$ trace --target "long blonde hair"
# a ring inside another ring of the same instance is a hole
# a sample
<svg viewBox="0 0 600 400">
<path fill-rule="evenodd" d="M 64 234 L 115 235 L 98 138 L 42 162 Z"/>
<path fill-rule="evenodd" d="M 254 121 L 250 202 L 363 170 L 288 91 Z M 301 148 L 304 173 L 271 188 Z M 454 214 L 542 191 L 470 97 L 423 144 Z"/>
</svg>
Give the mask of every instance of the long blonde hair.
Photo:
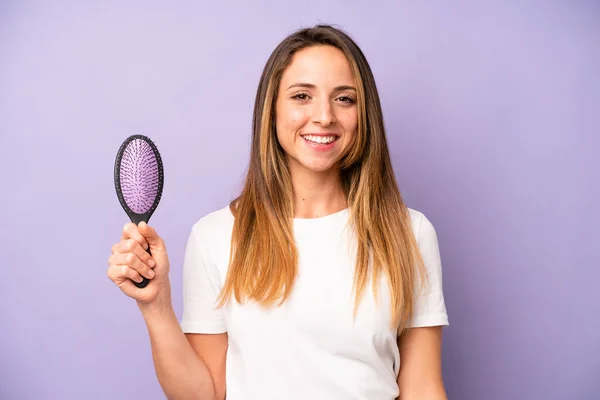
<svg viewBox="0 0 600 400">
<path fill-rule="evenodd" d="M 302 29 L 290 35 L 277 46 L 266 63 L 259 84 L 254 106 L 252 140 L 249 166 L 242 193 L 229 205 L 235 218 L 231 241 L 230 264 L 218 305 L 222 306 L 234 295 L 238 302 L 252 300 L 266 306 L 284 302 L 291 292 L 297 273 L 298 254 L 293 235 L 293 189 L 284 151 L 278 142 L 275 130 L 275 104 L 282 74 L 297 51 L 311 46 L 324 45 L 334 46 L 343 52 L 348 59 L 357 86 L 358 132 L 356 141 L 341 163 L 341 182 L 348 204 L 351 224 L 358 242 L 354 281 L 355 299 L 355 313 L 371 273 L 375 297 L 380 275 L 385 273 L 390 291 L 392 327 L 399 327 L 399 335 L 412 316 L 415 284 L 418 272 L 423 279 L 418 280 L 424 285 L 426 273 L 420 252 L 412 231 L 410 216 L 398 189 L 389 155 L 380 102 L 374 78 L 366 59 L 358 46 L 345 32 L 328 25 L 318 25 L 313 28 Z"/>
</svg>

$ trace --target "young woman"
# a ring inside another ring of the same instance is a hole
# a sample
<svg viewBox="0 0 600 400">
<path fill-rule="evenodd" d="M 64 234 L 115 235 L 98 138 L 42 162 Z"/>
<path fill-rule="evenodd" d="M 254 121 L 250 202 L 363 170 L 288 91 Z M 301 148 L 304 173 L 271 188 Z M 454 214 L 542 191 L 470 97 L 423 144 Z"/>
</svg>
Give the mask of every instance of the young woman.
<svg viewBox="0 0 600 400">
<path fill-rule="evenodd" d="M 252 145 L 248 173 L 242 193 L 231 204 L 200 219 L 191 229 L 184 260 L 184 313 L 179 323 L 172 306 L 166 245 L 154 229 L 145 224 L 126 224 L 120 242 L 114 245 L 107 274 L 125 293 L 136 300 L 148 327 L 157 376 L 168 399 L 258 399 L 429 400 L 446 399 L 441 370 L 441 328 L 449 323 L 442 291 L 442 274 L 436 232 L 424 214 L 405 207 L 397 187 L 389 156 L 380 103 L 372 72 L 361 50 L 345 32 L 323 25 L 290 34 L 273 52 L 262 73 L 254 109 Z M 130 280 L 141 280 L 140 274 L 152 280 L 146 288 L 138 289 Z M 150 245 L 152 257 L 144 250 Z"/>
</svg>

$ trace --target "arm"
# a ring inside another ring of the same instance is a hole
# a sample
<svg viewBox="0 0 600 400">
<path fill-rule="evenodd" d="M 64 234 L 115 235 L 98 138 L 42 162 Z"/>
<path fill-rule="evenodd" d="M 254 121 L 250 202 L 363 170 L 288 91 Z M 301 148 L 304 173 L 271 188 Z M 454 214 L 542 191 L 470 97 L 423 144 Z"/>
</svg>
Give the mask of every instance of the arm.
<svg viewBox="0 0 600 400">
<path fill-rule="evenodd" d="M 221 400 L 225 398 L 225 357 L 227 346 L 227 335 L 196 335 L 190 340 L 182 331 L 172 307 L 167 307 L 163 310 L 140 307 L 147 326 L 151 342 L 154 365 L 159 382 L 167 398 L 171 400 L 197 399 L 206 400 Z"/>
<path fill-rule="evenodd" d="M 224 399 L 224 371 L 221 360 L 225 358 L 227 343 L 226 335 L 214 336 L 202 343 L 187 340 L 173 310 L 171 299 L 170 283 L 168 277 L 170 266 L 165 243 L 155 230 L 144 223 L 138 225 L 131 223 L 124 227 L 120 243 L 114 244 L 109 261 L 108 277 L 127 295 L 135 300 L 142 314 L 148 330 L 151 344 L 154 365 L 159 382 L 167 398 L 171 400 L 193 399 L 220 400 Z M 151 280 L 144 289 L 137 288 L 130 279 L 140 279 L 140 274 Z M 153 257 L 147 252 L 145 248 L 151 249 Z"/>
<path fill-rule="evenodd" d="M 224 400 L 226 396 L 226 358 L 228 346 L 228 333 L 212 334 L 200 334 L 186 333 L 186 337 L 196 352 L 205 363 L 210 373 L 214 387 L 216 400 Z"/>
<path fill-rule="evenodd" d="M 407 328 L 398 339 L 401 363 L 400 369 L 397 381 L 400 392 L 399 400 L 447 400 L 442 378 L 441 357 L 442 333 L 442 326 Z"/>
</svg>

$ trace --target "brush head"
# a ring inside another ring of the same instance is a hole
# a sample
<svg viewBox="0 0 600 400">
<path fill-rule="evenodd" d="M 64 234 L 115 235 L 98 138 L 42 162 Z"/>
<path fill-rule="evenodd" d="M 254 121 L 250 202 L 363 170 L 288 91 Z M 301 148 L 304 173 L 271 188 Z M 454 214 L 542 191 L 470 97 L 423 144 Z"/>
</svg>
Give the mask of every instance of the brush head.
<svg viewBox="0 0 600 400">
<path fill-rule="evenodd" d="M 133 222 L 137 224 L 143 221 L 148 222 L 159 202 L 162 195 L 164 180 L 163 167 L 160 155 L 154 143 L 147 137 L 143 135 L 132 135 L 123 142 L 117 154 L 115 165 L 115 187 L 120 203 Z"/>
</svg>

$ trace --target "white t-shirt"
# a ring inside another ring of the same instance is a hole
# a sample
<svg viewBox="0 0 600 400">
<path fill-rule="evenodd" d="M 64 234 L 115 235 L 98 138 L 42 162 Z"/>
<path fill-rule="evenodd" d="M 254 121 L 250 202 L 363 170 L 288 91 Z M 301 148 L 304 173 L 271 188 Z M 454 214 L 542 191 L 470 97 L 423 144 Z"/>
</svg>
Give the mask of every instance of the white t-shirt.
<svg viewBox="0 0 600 400">
<path fill-rule="evenodd" d="M 348 209 L 324 217 L 308 219 L 294 219 L 294 233 L 299 253 L 298 275 L 291 296 L 282 306 L 265 309 L 254 303 L 240 305 L 234 301 L 220 310 L 215 310 L 215 303 L 224 282 L 228 266 L 230 241 L 234 220 L 229 208 L 225 207 L 202 218 L 193 226 L 186 249 L 183 273 L 184 307 L 181 326 L 185 333 L 229 333 L 226 367 L 226 391 L 228 400 L 338 400 L 394 400 L 399 392 L 396 381 L 400 363 L 396 329 L 391 328 L 389 297 L 385 277 L 381 277 L 378 306 L 368 282 L 356 317 L 353 321 L 354 302 L 353 279 L 356 251 L 356 245 L 347 223 L 349 215 Z M 442 289 L 442 272 L 436 232 L 428 219 L 420 212 L 409 209 L 413 228 L 429 274 L 429 285 L 425 294 L 416 299 L 411 327 L 449 325 Z"/>
</svg>

